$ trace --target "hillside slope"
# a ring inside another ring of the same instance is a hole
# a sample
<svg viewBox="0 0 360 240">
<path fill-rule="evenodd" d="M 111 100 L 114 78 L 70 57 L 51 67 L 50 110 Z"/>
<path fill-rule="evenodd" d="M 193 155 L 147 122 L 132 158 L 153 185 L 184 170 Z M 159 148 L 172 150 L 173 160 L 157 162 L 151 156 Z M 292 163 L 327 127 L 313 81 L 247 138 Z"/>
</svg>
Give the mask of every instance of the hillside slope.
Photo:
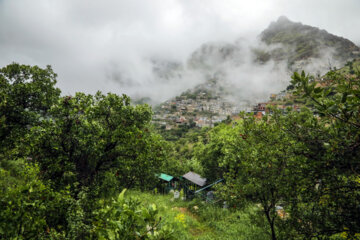
<svg viewBox="0 0 360 240">
<path fill-rule="evenodd" d="M 286 60 L 291 65 L 296 64 L 297 61 L 301 61 L 313 58 L 321 58 L 325 57 L 328 61 L 338 62 L 342 64 L 349 60 L 360 56 L 360 48 L 348 39 L 331 34 L 324 30 L 300 23 L 293 22 L 282 15 L 276 22 L 272 22 L 269 27 L 260 34 L 261 41 L 274 48 L 270 51 L 271 58 L 278 60 Z"/>
<path fill-rule="evenodd" d="M 290 77 L 294 71 L 304 70 L 308 73 L 320 77 L 330 69 L 343 67 L 346 63 L 360 57 L 360 48 L 349 40 L 332 34 L 318 28 L 290 21 L 287 17 L 281 17 L 276 21 L 272 22 L 258 37 L 258 42 L 252 42 L 241 37 L 233 42 L 214 42 L 204 43 L 192 52 L 184 63 L 160 62 L 154 62 L 154 74 L 165 82 L 172 81 L 178 84 L 185 83 L 191 78 L 198 83 L 184 89 L 174 97 L 156 107 L 156 116 L 165 124 L 180 122 L 180 118 L 184 117 L 182 122 L 195 122 L 199 125 L 209 126 L 224 119 L 238 111 L 247 109 L 256 103 L 266 101 L 272 93 L 280 92 L 289 85 Z M 206 124 L 198 124 L 199 119 L 203 119 Z"/>
</svg>

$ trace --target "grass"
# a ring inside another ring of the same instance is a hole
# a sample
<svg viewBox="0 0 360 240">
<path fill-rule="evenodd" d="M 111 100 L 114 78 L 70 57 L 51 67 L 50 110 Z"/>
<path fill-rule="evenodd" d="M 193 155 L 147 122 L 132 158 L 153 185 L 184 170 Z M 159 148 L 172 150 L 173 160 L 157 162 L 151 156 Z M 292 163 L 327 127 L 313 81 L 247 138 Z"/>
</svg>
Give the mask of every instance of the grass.
<svg viewBox="0 0 360 240">
<path fill-rule="evenodd" d="M 175 231 L 176 239 L 196 239 L 200 240 L 235 239 L 239 240 L 252 239 L 269 239 L 269 237 L 263 230 L 252 223 L 252 215 L 256 209 L 255 207 L 249 208 L 243 211 L 239 211 L 224 209 L 220 207 L 209 204 L 197 199 L 190 201 L 174 200 L 170 194 L 166 195 L 153 194 L 148 192 L 130 191 L 129 190 L 128 195 L 142 200 L 142 204 L 146 205 L 155 203 L 164 222 L 172 226 Z"/>
</svg>

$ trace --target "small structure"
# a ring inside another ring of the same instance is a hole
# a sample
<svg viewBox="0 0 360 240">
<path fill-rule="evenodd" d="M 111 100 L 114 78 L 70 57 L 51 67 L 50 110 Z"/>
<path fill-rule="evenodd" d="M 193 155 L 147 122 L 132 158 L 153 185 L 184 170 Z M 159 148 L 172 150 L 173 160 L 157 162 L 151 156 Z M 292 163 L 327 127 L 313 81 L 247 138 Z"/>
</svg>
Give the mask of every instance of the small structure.
<svg viewBox="0 0 360 240">
<path fill-rule="evenodd" d="M 256 107 L 255 107 L 257 111 L 266 111 L 266 107 L 268 103 L 258 103 Z"/>
<path fill-rule="evenodd" d="M 206 183 L 206 178 L 200 178 L 202 177 L 198 174 L 190 171 L 190 172 L 187 173 L 182 176 L 184 178 L 196 185 L 201 186 L 201 187 L 205 185 Z"/>
<path fill-rule="evenodd" d="M 206 183 L 206 178 L 203 178 L 198 174 L 190 171 L 181 177 L 187 181 L 182 181 L 182 185 L 183 185 L 186 198 L 190 198 L 190 199 L 194 197 L 195 191 L 196 191 L 198 187 L 203 187 Z"/>
<path fill-rule="evenodd" d="M 177 185 L 177 180 L 175 177 L 168 175 L 164 173 L 159 173 L 161 174 L 156 174 L 156 175 L 160 180 L 159 184 L 157 186 L 159 189 L 161 193 L 167 193 L 171 190 L 176 189 Z"/>
</svg>

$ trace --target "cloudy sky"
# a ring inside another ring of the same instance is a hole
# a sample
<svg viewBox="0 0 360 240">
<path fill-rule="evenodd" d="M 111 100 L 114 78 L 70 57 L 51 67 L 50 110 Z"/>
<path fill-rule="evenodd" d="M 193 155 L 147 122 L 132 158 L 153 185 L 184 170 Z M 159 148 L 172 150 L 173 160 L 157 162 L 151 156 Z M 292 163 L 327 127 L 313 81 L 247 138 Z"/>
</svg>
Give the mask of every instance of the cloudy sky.
<svg viewBox="0 0 360 240">
<path fill-rule="evenodd" d="M 19 63 L 44 66 L 50 64 L 58 75 L 58 85 L 65 94 L 72 94 L 76 91 L 93 93 L 98 90 L 129 94 L 145 92 L 152 86 L 151 92 L 167 91 L 165 87 L 154 81 L 151 70 L 151 59 L 165 59 L 183 61 L 202 43 L 220 41 L 232 42 L 240 37 L 254 37 L 280 16 L 285 14 L 290 20 L 318 27 L 351 40 L 359 45 L 360 41 L 360 0 L 354 0 L 204 0 L 42 0 L 0 0 L 0 65 L 3 66 L 14 61 Z M 122 81 L 115 81 L 121 77 Z"/>
</svg>

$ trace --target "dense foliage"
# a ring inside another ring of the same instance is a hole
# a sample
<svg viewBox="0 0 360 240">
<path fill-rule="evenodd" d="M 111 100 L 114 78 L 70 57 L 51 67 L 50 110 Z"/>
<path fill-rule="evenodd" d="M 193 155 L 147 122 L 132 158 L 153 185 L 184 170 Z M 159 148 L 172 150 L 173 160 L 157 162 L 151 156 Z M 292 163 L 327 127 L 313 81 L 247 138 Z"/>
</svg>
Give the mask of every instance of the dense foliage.
<svg viewBox="0 0 360 240">
<path fill-rule="evenodd" d="M 209 169 L 225 169 L 224 175 L 226 182 L 219 193 L 232 204 L 241 207 L 250 203 L 259 205 L 259 215 L 267 218 L 269 233 L 272 239 L 294 239 L 298 238 L 319 239 L 334 237 L 338 234 L 354 237 L 360 231 L 360 184 L 359 180 L 360 152 L 360 130 L 359 119 L 360 107 L 359 76 L 351 75 L 345 76 L 335 72 L 329 72 L 321 83 L 315 82 L 304 74 L 295 73 L 292 82 L 295 89 L 294 94 L 299 94 L 313 102 L 313 109 L 305 108 L 298 112 L 289 110 L 285 115 L 273 108 L 273 114 L 260 120 L 255 120 L 252 116 L 243 115 L 241 120 L 235 126 L 221 125 L 213 129 L 210 134 L 209 144 L 200 147 L 199 159 L 202 159 L 204 149 L 211 164 Z"/>
<path fill-rule="evenodd" d="M 266 235 L 270 239 L 359 239 L 360 227 L 360 77 L 353 67 L 351 73 L 329 72 L 319 83 L 304 73 L 293 75 L 291 83 L 293 94 L 306 103 L 306 107 L 298 111 L 290 109 L 284 112 L 273 108 L 270 114 L 259 120 L 248 114 L 241 114 L 241 119 L 235 122 L 226 121 L 211 129 L 188 129 L 172 141 L 165 141 L 150 123 L 152 115 L 151 107 L 144 105 L 131 105 L 130 97 L 98 93 L 91 95 L 77 93 L 73 96 L 60 96 L 60 90 L 55 87 L 56 75 L 50 67 L 43 69 L 14 63 L 0 70 L 0 238 L 7 239 L 169 239 L 190 238 L 190 233 L 182 235 L 184 231 L 191 231 L 195 237 L 199 230 L 189 229 L 185 213 L 200 222 L 206 222 L 205 233 L 210 228 L 231 239 L 262 238 Z M 126 188 L 143 190 L 152 189 L 157 185 L 156 173 L 162 172 L 179 176 L 190 170 L 199 173 L 211 182 L 224 178 L 223 183 L 216 186 L 216 197 L 222 205 L 224 200 L 229 209 L 222 209 L 196 200 L 182 208 L 168 209 L 164 206 L 160 209 L 141 195 L 140 199 L 126 197 L 124 193 Z M 250 225 L 254 225 L 252 233 L 246 232 L 244 224 Z M 169 216 L 175 220 L 164 219 L 160 215 Z M 227 222 L 231 225 L 231 230 L 224 227 Z M 209 233 L 207 239 L 216 235 Z M 238 220 L 245 215 L 247 220 Z"/>
<path fill-rule="evenodd" d="M 113 94 L 103 95 L 99 92 L 94 96 L 78 93 L 73 97 L 62 97 L 58 102 L 49 112 L 49 119 L 43 120 L 41 126 L 32 128 L 29 138 L 30 146 L 29 155 L 35 161 L 39 163 L 45 178 L 53 180 L 57 189 L 71 184 L 72 189 L 80 189 L 84 187 L 100 188 L 96 190 L 105 193 L 112 192 L 107 188 L 122 187 L 128 188 L 136 186 L 144 188 L 155 178 L 154 173 L 161 165 L 161 161 L 164 155 L 159 137 L 149 132 L 147 125 L 151 118 L 151 111 L 149 107 L 141 105 L 134 107 L 130 105 L 130 99 L 126 96 L 119 97 Z"/>
<path fill-rule="evenodd" d="M 98 234 L 93 230 L 97 218 L 95 213 L 105 207 L 98 203 L 99 198 L 107 202 L 124 188 L 137 188 L 146 189 L 153 186 L 156 178 L 155 173 L 161 169 L 166 155 L 164 140 L 158 135 L 149 130 L 152 112 L 148 105 L 131 106 L 129 97 L 109 94 L 86 95 L 82 93 L 61 97 L 59 89 L 55 88 L 56 76 L 50 67 L 43 69 L 14 63 L 0 70 L 1 121 L 0 176 L 1 205 L 0 222 L 0 236 L 8 239 L 17 238 L 27 239 L 50 238 L 67 238 L 72 239 L 93 237 Z M 133 228 L 127 225 L 121 230 L 129 235 L 136 234 Z M 145 225 L 152 219 L 139 215 Z M 157 212 L 151 212 L 153 218 Z"/>
</svg>

